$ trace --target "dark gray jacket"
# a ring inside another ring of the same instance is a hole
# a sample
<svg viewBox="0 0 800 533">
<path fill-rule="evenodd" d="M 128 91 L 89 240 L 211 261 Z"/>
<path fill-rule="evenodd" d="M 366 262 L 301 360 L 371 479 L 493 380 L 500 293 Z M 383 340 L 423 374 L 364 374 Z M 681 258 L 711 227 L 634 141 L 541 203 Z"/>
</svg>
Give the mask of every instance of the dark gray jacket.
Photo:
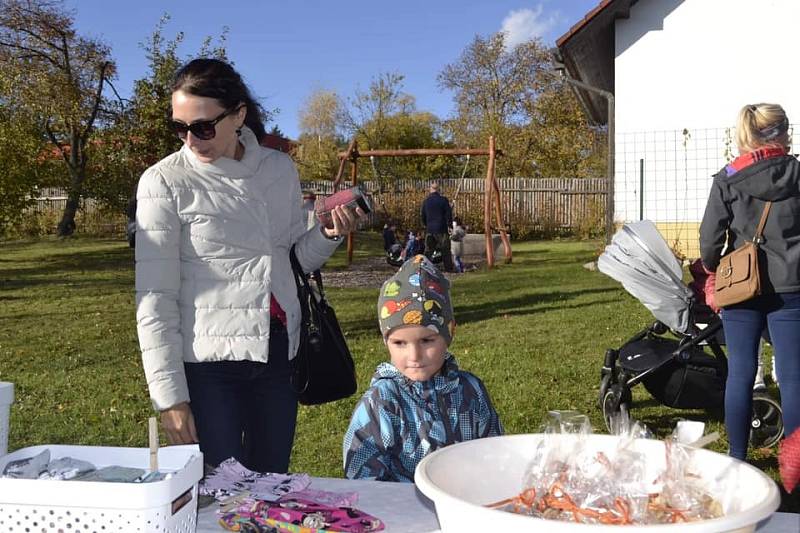
<svg viewBox="0 0 800 533">
<path fill-rule="evenodd" d="M 452 210 L 448 199 L 438 192 L 433 192 L 427 196 L 422 205 L 421 210 L 421 221 L 428 234 L 447 234 L 452 224 Z"/>
<path fill-rule="evenodd" d="M 763 234 L 763 242 L 760 247 L 759 262 L 763 293 L 800 291 L 800 163 L 793 156 L 779 156 L 756 162 L 730 175 L 725 167 L 715 175 L 700 230 L 700 250 L 704 265 L 711 270 L 716 269 L 727 240 L 728 246 L 725 253 L 741 246 L 745 241 L 753 238 L 766 201 L 773 201 Z"/>
</svg>

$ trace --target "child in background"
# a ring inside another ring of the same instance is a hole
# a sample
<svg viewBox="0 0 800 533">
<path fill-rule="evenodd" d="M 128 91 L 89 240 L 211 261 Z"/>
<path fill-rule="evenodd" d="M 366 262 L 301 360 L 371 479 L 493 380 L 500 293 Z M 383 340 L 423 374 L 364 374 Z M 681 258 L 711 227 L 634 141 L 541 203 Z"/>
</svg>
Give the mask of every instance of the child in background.
<svg viewBox="0 0 800 533">
<path fill-rule="evenodd" d="M 383 284 L 378 301 L 379 325 L 390 356 L 390 363 L 384 362 L 379 365 L 369 387 L 354 410 L 343 444 L 344 471 L 347 478 L 413 482 L 414 471 L 420 460 L 430 452 L 453 443 L 503 434 L 502 426 L 482 381 L 473 374 L 459 369 L 454 357 L 448 350 L 455 328 L 448 281 L 426 257 L 418 255 L 405 262 L 398 272 Z"/>
<path fill-rule="evenodd" d="M 454 217 L 452 224 L 452 229 L 450 237 L 451 245 L 451 251 L 453 258 L 453 262 L 457 273 L 464 273 L 464 265 L 462 259 L 464 245 L 463 241 L 466 234 L 466 231 L 458 217 Z"/>
<path fill-rule="evenodd" d="M 417 242 L 417 238 L 415 233 L 412 229 L 407 235 L 405 246 L 400 257 L 404 260 L 411 257 L 416 256 L 418 247 Z"/>
<path fill-rule="evenodd" d="M 384 244 L 384 250 L 388 253 L 397 242 L 396 231 L 396 223 L 389 221 L 384 226 L 382 235 Z"/>
<path fill-rule="evenodd" d="M 423 236 L 423 232 L 417 229 L 415 237 L 415 242 L 414 253 L 410 255 L 412 257 L 420 254 L 424 254 L 425 246 L 425 240 Z"/>
</svg>

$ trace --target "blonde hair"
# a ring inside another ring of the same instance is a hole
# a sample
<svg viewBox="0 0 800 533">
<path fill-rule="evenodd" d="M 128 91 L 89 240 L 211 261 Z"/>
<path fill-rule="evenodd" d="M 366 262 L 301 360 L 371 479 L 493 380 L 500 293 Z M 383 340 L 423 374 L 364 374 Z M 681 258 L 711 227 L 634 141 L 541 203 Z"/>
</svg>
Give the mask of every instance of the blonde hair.
<svg viewBox="0 0 800 533">
<path fill-rule="evenodd" d="M 784 109 L 778 104 L 761 103 L 744 106 L 739 113 L 736 128 L 736 140 L 740 153 L 746 153 L 764 147 L 777 147 L 789 149 L 791 144 L 788 130 L 789 122 Z"/>
</svg>

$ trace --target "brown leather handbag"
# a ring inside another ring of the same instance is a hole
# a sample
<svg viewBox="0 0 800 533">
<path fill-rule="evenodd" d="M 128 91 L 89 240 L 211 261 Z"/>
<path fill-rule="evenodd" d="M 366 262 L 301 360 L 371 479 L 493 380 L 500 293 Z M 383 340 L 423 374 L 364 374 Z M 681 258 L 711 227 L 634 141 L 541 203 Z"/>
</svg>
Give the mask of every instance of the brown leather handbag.
<svg viewBox="0 0 800 533">
<path fill-rule="evenodd" d="M 716 271 L 714 302 L 717 307 L 725 307 L 746 301 L 760 294 L 761 288 L 758 264 L 758 248 L 762 241 L 762 234 L 772 202 L 766 202 L 760 221 L 753 239 L 744 243 L 741 247 L 722 257 Z"/>
</svg>

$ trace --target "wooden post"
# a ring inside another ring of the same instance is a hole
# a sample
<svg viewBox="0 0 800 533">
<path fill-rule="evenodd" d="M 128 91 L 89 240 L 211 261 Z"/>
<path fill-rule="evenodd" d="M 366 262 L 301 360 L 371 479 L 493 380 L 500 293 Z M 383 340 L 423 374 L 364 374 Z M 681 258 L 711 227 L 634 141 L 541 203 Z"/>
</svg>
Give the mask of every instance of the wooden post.
<svg viewBox="0 0 800 533">
<path fill-rule="evenodd" d="M 357 155 L 357 142 L 354 136 L 349 145 L 346 152 L 339 154 L 340 161 L 338 171 L 333 183 L 333 191 L 336 192 L 343 176 L 345 164 L 347 160 L 351 159 L 354 161 L 358 158 L 352 156 L 355 151 Z"/>
<path fill-rule="evenodd" d="M 492 182 L 494 174 L 495 158 L 495 141 L 494 136 L 489 136 L 489 151 L 485 186 L 484 209 L 484 226 L 486 251 L 487 269 L 491 269 L 494 265 L 494 253 L 492 239 L 491 221 L 492 193 Z"/>
<path fill-rule="evenodd" d="M 349 267 L 352 263 L 354 246 L 354 232 L 350 232 L 347 237 L 347 264 Z M 352 157 L 351 180 L 351 186 L 355 186 L 357 183 L 358 161 L 358 156 Z M 355 139 L 351 144 L 353 152 L 357 152 L 357 145 Z"/>
<path fill-rule="evenodd" d="M 512 251 L 508 235 L 505 230 L 502 214 L 502 205 L 499 187 L 495 174 L 495 165 L 492 163 L 492 187 L 495 198 L 496 205 L 495 206 L 496 222 L 499 230 L 504 249 L 505 264 L 510 264 L 512 261 Z"/>
</svg>

